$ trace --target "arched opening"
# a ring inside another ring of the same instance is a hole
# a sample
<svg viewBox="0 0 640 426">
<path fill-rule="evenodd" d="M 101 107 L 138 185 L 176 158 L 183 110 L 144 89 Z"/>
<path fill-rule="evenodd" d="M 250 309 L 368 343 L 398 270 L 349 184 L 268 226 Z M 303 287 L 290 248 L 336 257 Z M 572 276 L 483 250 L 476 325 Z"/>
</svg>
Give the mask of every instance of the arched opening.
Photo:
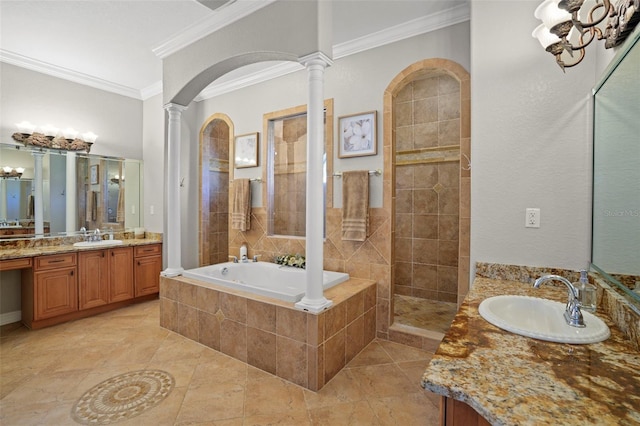
<svg viewBox="0 0 640 426">
<path fill-rule="evenodd" d="M 199 138 L 200 156 L 199 172 L 200 215 L 199 226 L 200 266 L 226 262 L 228 258 L 228 242 L 229 228 L 228 224 L 229 188 L 229 155 L 231 143 L 234 134 L 233 125 L 229 117 L 223 114 L 214 114 L 208 118 L 201 128 Z"/>
<path fill-rule="evenodd" d="M 468 290 L 469 274 L 470 186 L 470 120 L 469 75 L 459 64 L 443 59 L 429 59 L 412 65 L 400 73 L 389 86 L 385 98 L 385 111 L 389 111 L 391 127 L 389 133 L 391 149 L 385 152 L 385 164 L 391 167 L 391 210 L 394 226 L 392 234 L 392 254 L 389 322 L 396 328 L 436 338 L 448 329 L 458 307 Z"/>
</svg>

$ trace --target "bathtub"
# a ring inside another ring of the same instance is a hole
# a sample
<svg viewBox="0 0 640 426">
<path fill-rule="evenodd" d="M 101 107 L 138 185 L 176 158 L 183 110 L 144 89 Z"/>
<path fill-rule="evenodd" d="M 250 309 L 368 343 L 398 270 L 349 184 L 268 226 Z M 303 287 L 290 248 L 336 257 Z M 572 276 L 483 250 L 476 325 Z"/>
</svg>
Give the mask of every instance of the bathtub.
<svg viewBox="0 0 640 426">
<path fill-rule="evenodd" d="M 247 291 L 260 295 L 279 299 L 288 302 L 297 302 L 305 295 L 305 270 L 298 268 L 283 266 L 267 262 L 257 262 L 239 263 L 227 262 L 186 270 L 181 274 L 185 277 L 195 279 L 235 289 Z M 323 286 L 325 290 L 349 279 L 349 274 L 329 271 L 323 271 Z"/>
</svg>

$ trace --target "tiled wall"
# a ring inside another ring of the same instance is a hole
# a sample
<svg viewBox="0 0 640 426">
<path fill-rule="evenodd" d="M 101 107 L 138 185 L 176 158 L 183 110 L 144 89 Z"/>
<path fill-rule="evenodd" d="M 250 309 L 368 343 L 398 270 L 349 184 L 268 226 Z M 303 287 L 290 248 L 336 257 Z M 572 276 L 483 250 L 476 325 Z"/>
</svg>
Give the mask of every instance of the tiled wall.
<svg viewBox="0 0 640 426">
<path fill-rule="evenodd" d="M 458 249 L 460 142 L 460 83 L 452 76 L 435 71 L 430 74 L 409 82 L 394 97 L 393 106 L 396 128 L 395 156 L 396 172 L 395 188 L 396 192 L 395 217 L 395 267 L 394 293 L 428 299 L 456 303 L 458 290 Z"/>
<path fill-rule="evenodd" d="M 182 277 L 170 278 L 162 277 L 160 287 L 160 325 L 237 359 L 314 391 L 319 390 L 375 337 L 375 283 L 363 280 L 352 280 L 326 291 L 335 304 L 331 307 L 317 315 L 295 309 L 292 303 L 281 302 L 232 290 L 224 291 Z"/>
<path fill-rule="evenodd" d="M 230 126 L 222 118 L 213 118 L 204 125 L 200 135 L 201 139 L 201 192 L 200 265 L 214 264 L 228 261 L 229 194 L 229 154 Z"/>
</svg>

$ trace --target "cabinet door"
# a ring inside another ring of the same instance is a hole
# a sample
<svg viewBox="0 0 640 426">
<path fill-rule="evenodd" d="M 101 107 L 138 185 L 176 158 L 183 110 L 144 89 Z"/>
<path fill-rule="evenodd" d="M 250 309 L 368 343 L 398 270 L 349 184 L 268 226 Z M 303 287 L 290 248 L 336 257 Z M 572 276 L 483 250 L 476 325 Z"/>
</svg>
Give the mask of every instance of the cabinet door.
<svg viewBox="0 0 640 426">
<path fill-rule="evenodd" d="M 109 301 L 114 302 L 132 299 L 134 295 L 133 266 L 133 251 L 131 247 L 117 248 L 109 249 Z"/>
<path fill-rule="evenodd" d="M 149 256 L 147 257 L 141 257 L 136 259 L 135 268 L 135 293 L 136 297 L 159 292 L 159 279 L 162 267 L 162 256 Z"/>
<path fill-rule="evenodd" d="M 40 320 L 78 311 L 78 292 L 76 266 L 72 267 L 62 268 L 53 270 L 38 272 L 34 273 L 34 292 L 35 296 L 34 305 L 34 320 Z"/>
<path fill-rule="evenodd" d="M 103 305 L 109 303 L 109 261 L 108 250 L 80 252 L 78 256 L 79 290 L 79 309 L 81 310 Z"/>
</svg>

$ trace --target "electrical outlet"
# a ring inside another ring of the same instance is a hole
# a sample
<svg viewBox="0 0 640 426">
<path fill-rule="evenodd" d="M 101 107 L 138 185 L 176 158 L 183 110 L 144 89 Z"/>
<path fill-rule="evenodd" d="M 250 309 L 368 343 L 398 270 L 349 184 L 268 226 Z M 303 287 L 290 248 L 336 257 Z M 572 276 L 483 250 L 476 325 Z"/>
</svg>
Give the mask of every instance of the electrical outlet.
<svg viewBox="0 0 640 426">
<path fill-rule="evenodd" d="M 539 228 L 540 226 L 540 209 L 538 208 L 528 208 L 526 209 L 525 220 L 525 227 L 534 228 Z"/>
<path fill-rule="evenodd" d="M 155 213 L 154 205 L 150 205 L 150 215 L 154 215 Z"/>
</svg>

